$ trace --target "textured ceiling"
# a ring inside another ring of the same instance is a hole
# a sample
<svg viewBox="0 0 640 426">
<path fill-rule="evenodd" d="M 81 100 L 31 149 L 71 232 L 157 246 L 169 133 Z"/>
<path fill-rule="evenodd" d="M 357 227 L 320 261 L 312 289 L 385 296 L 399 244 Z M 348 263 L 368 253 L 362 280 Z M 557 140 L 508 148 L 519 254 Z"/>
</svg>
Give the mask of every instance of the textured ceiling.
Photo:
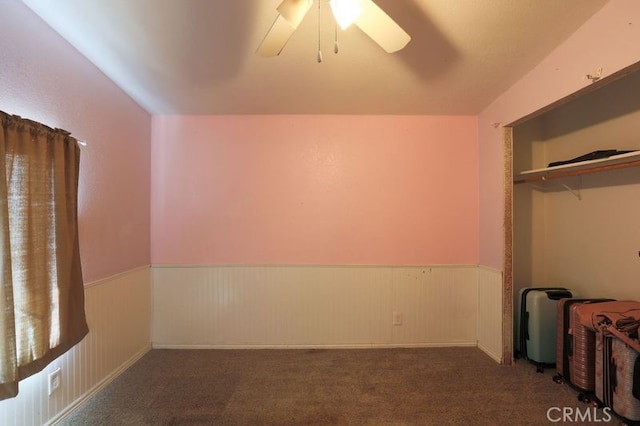
<svg viewBox="0 0 640 426">
<path fill-rule="evenodd" d="M 259 58 L 254 52 L 277 15 L 278 0 L 22 0 L 151 114 L 476 114 L 538 63 L 607 2 L 600 0 L 374 0 L 413 37 L 411 41 L 401 52 L 387 54 L 355 26 L 339 34 L 340 53 L 333 54 L 334 26 L 327 0 L 321 0 L 320 21 L 316 2 L 279 57 Z M 324 58 L 323 63 L 317 63 L 318 29 Z"/>
</svg>

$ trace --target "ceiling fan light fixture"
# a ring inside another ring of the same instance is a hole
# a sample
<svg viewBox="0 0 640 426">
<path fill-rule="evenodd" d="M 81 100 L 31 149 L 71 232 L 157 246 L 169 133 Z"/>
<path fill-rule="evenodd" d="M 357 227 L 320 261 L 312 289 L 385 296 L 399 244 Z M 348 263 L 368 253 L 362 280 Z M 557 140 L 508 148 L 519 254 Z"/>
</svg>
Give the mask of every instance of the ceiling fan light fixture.
<svg viewBox="0 0 640 426">
<path fill-rule="evenodd" d="M 336 22 L 336 36 L 338 25 L 345 29 L 352 23 L 375 42 L 384 50 L 390 54 L 404 48 L 411 39 L 410 35 L 405 31 L 383 10 L 372 0 L 318 0 L 318 31 L 320 31 L 320 15 L 321 3 L 329 2 Z M 256 52 L 260 56 L 270 57 L 279 55 L 314 3 L 314 0 L 282 0 L 277 8 L 278 16 L 263 39 Z M 335 50 L 337 51 L 337 38 Z M 320 34 L 317 39 L 320 41 Z"/>
<path fill-rule="evenodd" d="M 297 29 L 299 25 L 312 5 L 314 0 L 283 0 L 277 8 L 277 10 L 280 14 L 293 28 Z"/>
<path fill-rule="evenodd" d="M 335 19 L 339 26 L 344 30 L 350 26 L 353 22 L 359 18 L 362 13 L 362 6 L 359 0 L 330 0 L 330 5 Z"/>
</svg>

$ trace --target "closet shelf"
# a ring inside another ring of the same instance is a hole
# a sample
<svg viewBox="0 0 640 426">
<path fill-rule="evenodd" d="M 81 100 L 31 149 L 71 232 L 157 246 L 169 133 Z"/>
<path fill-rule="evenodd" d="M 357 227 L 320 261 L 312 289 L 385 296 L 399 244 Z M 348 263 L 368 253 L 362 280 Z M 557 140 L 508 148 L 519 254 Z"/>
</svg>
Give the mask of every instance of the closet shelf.
<svg viewBox="0 0 640 426">
<path fill-rule="evenodd" d="M 529 183 L 582 175 L 603 172 L 611 170 L 633 167 L 640 167 L 640 151 L 635 151 L 606 158 L 586 161 L 581 162 L 525 171 L 515 175 L 513 180 L 513 184 Z"/>
</svg>

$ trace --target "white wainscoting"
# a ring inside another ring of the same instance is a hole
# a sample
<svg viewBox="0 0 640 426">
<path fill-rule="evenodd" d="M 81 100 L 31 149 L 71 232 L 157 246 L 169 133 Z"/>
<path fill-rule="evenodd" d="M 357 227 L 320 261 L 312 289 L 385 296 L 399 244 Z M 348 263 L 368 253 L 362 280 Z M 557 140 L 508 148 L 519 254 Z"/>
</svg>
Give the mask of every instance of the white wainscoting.
<svg viewBox="0 0 640 426">
<path fill-rule="evenodd" d="M 151 312 L 150 277 L 150 268 L 146 266 L 89 284 L 85 288 L 85 306 L 90 332 L 81 343 L 50 364 L 41 372 L 21 382 L 18 397 L 0 402 L 0 425 L 40 425 L 54 423 L 115 378 L 150 349 L 150 316 Z M 48 397 L 47 386 L 47 376 L 57 368 L 61 368 L 61 386 L 52 396 Z"/>
<path fill-rule="evenodd" d="M 272 347 L 346 347 L 477 346 L 478 293 L 478 266 L 436 266 L 414 267 L 350 266 L 154 266 L 152 270 L 153 316 L 152 343 L 155 348 L 237 348 Z M 402 313 L 402 325 L 392 325 L 393 312 Z"/>
<path fill-rule="evenodd" d="M 497 270 L 480 266 L 478 270 L 478 314 L 477 333 L 478 347 L 499 363 L 502 363 L 502 272 Z"/>
</svg>

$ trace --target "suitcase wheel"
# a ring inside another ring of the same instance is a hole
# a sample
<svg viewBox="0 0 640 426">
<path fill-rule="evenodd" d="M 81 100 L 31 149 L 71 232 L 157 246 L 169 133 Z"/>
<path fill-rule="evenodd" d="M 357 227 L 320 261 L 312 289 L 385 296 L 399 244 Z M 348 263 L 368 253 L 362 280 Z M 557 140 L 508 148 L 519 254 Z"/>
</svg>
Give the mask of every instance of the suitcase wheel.
<svg viewBox="0 0 640 426">
<path fill-rule="evenodd" d="M 564 382 L 563 377 L 559 374 L 555 375 L 552 378 L 553 381 L 558 384 L 563 384 Z"/>
<path fill-rule="evenodd" d="M 602 407 L 599 401 L 591 396 L 587 394 L 583 393 L 579 393 L 577 397 L 579 401 L 592 406 L 596 408 L 602 408 Z"/>
</svg>

